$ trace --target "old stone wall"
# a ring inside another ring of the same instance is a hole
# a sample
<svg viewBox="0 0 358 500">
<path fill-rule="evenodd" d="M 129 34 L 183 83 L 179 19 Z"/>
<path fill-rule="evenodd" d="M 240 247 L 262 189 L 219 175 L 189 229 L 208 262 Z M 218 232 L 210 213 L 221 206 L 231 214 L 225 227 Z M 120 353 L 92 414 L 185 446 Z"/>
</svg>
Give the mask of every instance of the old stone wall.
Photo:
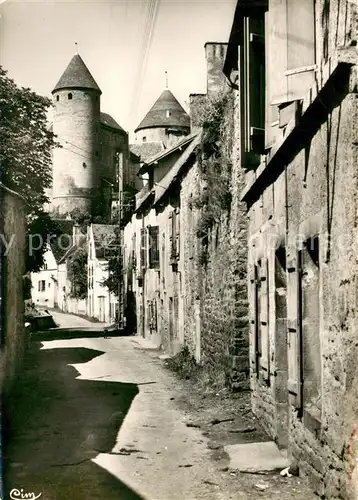
<svg viewBox="0 0 358 500">
<path fill-rule="evenodd" d="M 21 369 L 26 342 L 24 326 L 23 276 L 25 272 L 25 252 L 26 224 L 24 208 L 24 200 L 17 194 L 0 185 L 1 226 L 0 230 L 2 238 L 1 249 L 1 325 L 1 380 L 2 394 L 7 395 Z M 7 241 L 8 249 L 4 246 L 3 241 Z"/>
<path fill-rule="evenodd" d="M 308 477 L 314 490 L 327 498 L 357 499 L 357 387 L 358 374 L 355 361 L 357 357 L 357 294 L 356 290 L 357 270 L 357 175 L 356 168 L 358 156 L 357 97 L 355 79 L 351 78 L 348 86 L 332 99 L 326 117 L 274 182 L 263 190 L 249 210 L 249 289 L 252 285 L 253 269 L 267 261 L 268 272 L 260 286 L 262 297 L 263 283 L 267 283 L 268 316 L 265 320 L 261 312 L 260 324 L 267 326 L 266 341 L 262 341 L 263 331 L 261 326 L 261 357 L 256 357 L 256 343 L 253 330 L 251 336 L 251 380 L 253 409 L 273 438 L 284 446 L 288 445 L 290 455 L 298 464 L 301 473 Z M 286 264 L 285 275 L 287 280 L 285 292 L 277 272 L 280 248 L 284 249 Z M 281 329 L 278 296 L 282 292 L 286 298 L 286 328 Z M 309 242 L 318 237 L 317 257 L 303 257 L 310 250 Z M 254 296 L 250 294 L 250 318 L 254 321 Z M 294 383 L 293 375 L 298 377 L 298 391 Z M 303 344 L 295 343 L 299 335 Z M 268 375 L 264 369 L 265 363 L 268 368 Z"/>
<path fill-rule="evenodd" d="M 239 149 L 233 135 L 235 131 L 234 124 L 238 118 L 238 109 L 234 104 L 235 97 L 233 94 L 226 107 L 222 127 L 223 136 L 221 141 L 222 155 L 225 161 L 223 176 L 228 176 L 227 190 L 232 200 L 227 209 L 219 209 L 219 215 L 215 222 L 205 228 L 205 203 L 202 207 L 198 201 L 207 188 L 206 175 L 197 162 L 187 173 L 181 184 L 181 211 L 183 219 L 184 259 L 184 286 L 185 292 L 184 305 L 185 343 L 190 346 L 192 353 L 201 364 L 210 381 L 222 387 L 226 385 L 235 390 L 247 389 L 249 368 L 248 359 L 248 309 L 246 279 L 246 205 L 241 202 L 239 198 L 244 176 L 239 164 Z"/>
</svg>

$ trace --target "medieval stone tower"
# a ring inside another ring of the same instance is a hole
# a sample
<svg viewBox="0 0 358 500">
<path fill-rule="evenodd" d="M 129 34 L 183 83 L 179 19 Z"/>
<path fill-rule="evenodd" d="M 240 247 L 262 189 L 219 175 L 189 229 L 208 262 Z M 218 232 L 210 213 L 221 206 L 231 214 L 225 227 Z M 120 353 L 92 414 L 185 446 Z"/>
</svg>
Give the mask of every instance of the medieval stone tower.
<svg viewBox="0 0 358 500">
<path fill-rule="evenodd" d="M 136 129 L 135 134 L 136 142 L 140 143 L 151 142 L 161 142 L 165 148 L 169 148 L 173 145 L 181 138 L 189 134 L 190 130 L 190 120 L 189 116 L 169 89 L 165 89 Z"/>
<path fill-rule="evenodd" d="M 52 201 L 53 211 L 59 216 L 64 216 L 76 208 L 83 212 L 92 213 L 92 204 L 95 191 L 98 186 L 98 171 L 97 167 L 99 152 L 100 100 L 101 91 L 81 57 L 77 54 L 72 59 L 52 92 L 54 108 L 53 123 L 53 131 L 57 136 L 62 147 L 54 149 L 53 162 L 53 186 Z"/>
</svg>

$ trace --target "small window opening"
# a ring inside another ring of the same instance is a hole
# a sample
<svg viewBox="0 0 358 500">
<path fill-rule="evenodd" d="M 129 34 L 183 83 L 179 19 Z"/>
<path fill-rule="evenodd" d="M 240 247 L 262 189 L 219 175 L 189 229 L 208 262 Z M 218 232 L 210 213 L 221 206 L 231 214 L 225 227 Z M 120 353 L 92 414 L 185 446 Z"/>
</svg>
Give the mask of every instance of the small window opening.
<svg viewBox="0 0 358 500">
<path fill-rule="evenodd" d="M 142 140 L 144 142 L 146 142 L 147 139 L 145 135 Z"/>
<path fill-rule="evenodd" d="M 169 118 L 171 116 L 171 112 L 172 111 L 168 110 L 166 112 L 166 117 Z"/>
<path fill-rule="evenodd" d="M 59 95 L 56 96 L 56 101 L 59 101 Z"/>
<path fill-rule="evenodd" d="M 87 167 L 87 166 L 85 162 L 84 161 L 82 165 L 84 169 L 85 168 Z"/>
<path fill-rule="evenodd" d="M 305 247 L 312 260 L 317 267 L 319 267 L 319 240 L 318 236 L 313 236 L 309 238 L 304 242 L 304 247 Z"/>
<path fill-rule="evenodd" d="M 71 100 L 73 96 L 72 93 L 69 93 L 68 95 L 68 99 Z"/>
</svg>

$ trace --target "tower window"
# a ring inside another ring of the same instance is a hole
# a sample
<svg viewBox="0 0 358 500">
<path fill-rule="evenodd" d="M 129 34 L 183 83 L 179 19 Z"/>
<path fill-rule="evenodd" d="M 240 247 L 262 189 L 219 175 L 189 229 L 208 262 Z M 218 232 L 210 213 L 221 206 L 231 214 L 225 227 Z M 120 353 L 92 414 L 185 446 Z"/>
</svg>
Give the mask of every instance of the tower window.
<svg viewBox="0 0 358 500">
<path fill-rule="evenodd" d="M 87 167 L 87 166 L 85 162 L 84 161 L 82 165 L 84 169 L 85 168 Z"/>
<path fill-rule="evenodd" d="M 73 96 L 72 93 L 69 93 L 68 95 L 68 99 L 71 100 Z"/>
<path fill-rule="evenodd" d="M 56 101 L 59 101 L 59 95 L 56 96 Z"/>
<path fill-rule="evenodd" d="M 171 116 L 171 112 L 172 111 L 168 110 L 166 112 L 166 117 L 169 118 Z"/>
<path fill-rule="evenodd" d="M 142 140 L 144 141 L 142 142 L 146 142 L 147 139 L 145 135 Z"/>
</svg>

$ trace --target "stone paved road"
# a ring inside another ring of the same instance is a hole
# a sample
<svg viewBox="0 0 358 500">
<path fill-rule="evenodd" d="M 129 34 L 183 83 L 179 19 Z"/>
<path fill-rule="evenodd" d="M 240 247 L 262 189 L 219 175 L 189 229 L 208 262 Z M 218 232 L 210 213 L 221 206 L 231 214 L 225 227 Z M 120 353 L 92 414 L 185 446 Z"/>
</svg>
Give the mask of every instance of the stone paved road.
<svg viewBox="0 0 358 500">
<path fill-rule="evenodd" d="M 193 416 L 177 404 L 183 396 L 183 387 L 173 375 L 164 369 L 155 352 L 144 350 L 145 344 L 131 337 L 106 338 L 102 336 L 86 338 L 87 329 L 77 338 L 67 338 L 63 329 L 65 338 L 41 342 L 33 341 L 26 362 L 25 372 L 11 400 L 12 417 L 6 426 L 7 432 L 4 466 L 5 493 L 4 500 L 10 499 L 10 490 L 16 488 L 24 493 L 41 494 L 40 500 L 144 499 L 153 500 L 238 500 L 259 498 L 308 500 L 307 490 L 284 488 L 278 481 L 271 483 L 269 491 L 258 491 L 254 485 L 262 478 L 231 475 L 226 468 L 213 461 L 208 441 L 199 428 L 192 427 Z M 67 316 L 66 326 L 72 322 Z"/>
</svg>

